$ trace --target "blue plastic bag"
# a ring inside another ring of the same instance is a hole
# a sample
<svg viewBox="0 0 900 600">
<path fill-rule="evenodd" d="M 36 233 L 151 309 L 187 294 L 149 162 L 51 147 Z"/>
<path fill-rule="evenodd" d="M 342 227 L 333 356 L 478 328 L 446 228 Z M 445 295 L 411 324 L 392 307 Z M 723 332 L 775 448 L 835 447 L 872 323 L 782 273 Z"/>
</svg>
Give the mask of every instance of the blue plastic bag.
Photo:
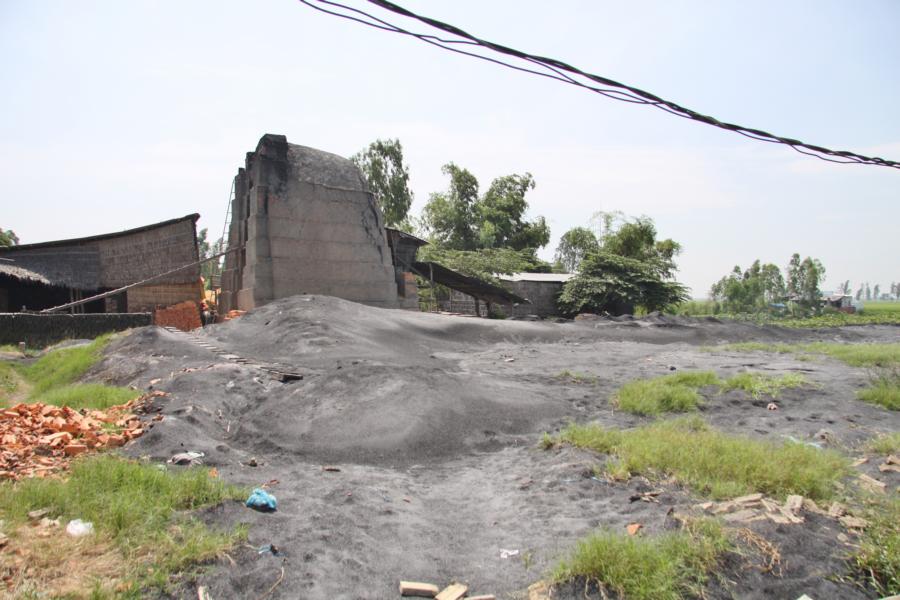
<svg viewBox="0 0 900 600">
<path fill-rule="evenodd" d="M 252 492 L 246 502 L 246 506 L 259 511 L 268 512 L 277 511 L 277 502 L 275 497 L 264 490 L 260 488 L 256 488 Z"/>
</svg>

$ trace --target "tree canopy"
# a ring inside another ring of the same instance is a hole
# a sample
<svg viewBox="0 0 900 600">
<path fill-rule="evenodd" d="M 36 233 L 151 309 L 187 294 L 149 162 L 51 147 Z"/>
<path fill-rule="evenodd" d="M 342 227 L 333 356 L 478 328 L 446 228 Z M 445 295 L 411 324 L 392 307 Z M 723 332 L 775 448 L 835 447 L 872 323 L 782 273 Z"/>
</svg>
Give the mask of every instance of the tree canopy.
<svg viewBox="0 0 900 600">
<path fill-rule="evenodd" d="M 447 249 L 469 251 L 487 248 L 505 248 L 520 250 L 545 246 L 549 242 L 550 230 L 543 216 L 527 222 L 524 217 L 528 207 L 526 193 L 536 186 L 531 173 L 509 175 L 494 179 L 484 196 L 479 196 L 479 182 L 471 172 L 452 163 L 447 163 L 441 171 L 451 178 L 447 191 L 432 194 L 422 213 L 422 222 L 433 242 Z"/>
<path fill-rule="evenodd" d="M 803 311 L 819 311 L 822 294 L 819 287 L 824 278 L 825 270 L 819 260 L 808 257 L 801 261 L 800 255 L 795 253 L 791 258 L 784 276 L 778 266 L 770 263 L 762 264 L 758 259 L 744 272 L 739 266 L 735 266 L 731 273 L 713 285 L 710 294 L 712 299 L 722 303 L 726 312 L 737 313 L 763 312 L 774 302 L 791 301 Z M 849 281 L 840 286 L 849 290 Z"/>
<path fill-rule="evenodd" d="M 409 187 L 409 168 L 404 164 L 402 146 L 399 140 L 379 140 L 371 143 L 367 148 L 350 158 L 360 169 L 366 178 L 370 189 L 381 207 L 387 226 L 409 229 L 408 214 L 414 197 Z"/>
<path fill-rule="evenodd" d="M 5 247 L 14 246 L 19 244 L 19 239 L 17 235 L 11 230 L 4 230 L 0 227 L 0 247 Z"/>
<path fill-rule="evenodd" d="M 509 248 L 490 248 L 471 251 L 447 249 L 432 245 L 424 247 L 419 250 L 419 259 L 426 261 L 433 261 L 459 272 L 482 280 L 494 283 L 498 282 L 497 275 L 510 274 L 521 272 L 551 272 L 551 265 L 537 257 L 533 249 L 516 250 Z"/>
<path fill-rule="evenodd" d="M 597 237 L 592 230 L 584 227 L 576 227 L 566 232 L 560 239 L 555 255 L 555 260 L 562 265 L 566 272 L 574 272 L 578 270 L 581 263 L 588 254 L 598 251 L 600 247 Z"/>
<path fill-rule="evenodd" d="M 579 273 L 565 284 L 559 300 L 560 306 L 570 314 L 582 312 L 621 314 L 633 314 L 638 306 L 648 311 L 664 310 L 686 300 L 688 296 L 686 287 L 672 279 L 676 268 L 674 258 L 680 251 L 680 245 L 670 239 L 656 241 L 657 232 L 653 221 L 647 217 L 631 219 L 620 218 L 616 225 L 616 215 L 604 215 L 605 229 L 599 240 L 599 249 L 588 253 L 582 260 Z"/>
</svg>

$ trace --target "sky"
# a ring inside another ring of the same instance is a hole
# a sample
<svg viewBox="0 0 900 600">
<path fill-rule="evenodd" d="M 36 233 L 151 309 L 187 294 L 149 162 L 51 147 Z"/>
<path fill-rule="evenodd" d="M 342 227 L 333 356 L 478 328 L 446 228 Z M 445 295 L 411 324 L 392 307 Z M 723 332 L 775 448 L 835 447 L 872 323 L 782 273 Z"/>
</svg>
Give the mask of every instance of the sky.
<svg viewBox="0 0 900 600">
<path fill-rule="evenodd" d="M 471 170 L 485 190 L 494 177 L 530 171 L 538 184 L 529 194 L 530 216 L 544 215 L 552 229 L 551 243 L 538 254 L 551 260 L 559 237 L 572 227 L 588 225 L 597 210 L 653 217 L 660 235 L 682 243 L 678 277 L 699 298 L 736 265 L 746 268 L 755 258 L 784 267 L 793 252 L 819 258 L 826 267 L 826 290 L 849 278 L 854 289 L 864 281 L 887 288 L 900 278 L 896 228 L 900 220 L 900 169 L 833 164 L 640 106 L 613 101 L 579 89 L 443 51 L 409 38 L 375 30 L 314 11 L 295 0 L 197 0 L 61 1 L 0 0 L 0 179 L 5 184 L 0 205 L 0 228 L 14 230 L 25 243 L 101 234 L 200 212 L 212 239 L 221 235 L 232 178 L 263 133 L 285 134 L 290 142 L 350 156 L 378 138 L 399 138 L 409 167 L 416 214 L 448 182 L 440 167 L 450 161 Z M 828 147 L 900 160 L 900 3 L 893 0 L 685 1 L 398 0 L 400 4 L 506 46 L 560 59 L 594 73 L 641 88 L 717 118 Z M 346 3 L 386 15 L 361 0 Z"/>
</svg>

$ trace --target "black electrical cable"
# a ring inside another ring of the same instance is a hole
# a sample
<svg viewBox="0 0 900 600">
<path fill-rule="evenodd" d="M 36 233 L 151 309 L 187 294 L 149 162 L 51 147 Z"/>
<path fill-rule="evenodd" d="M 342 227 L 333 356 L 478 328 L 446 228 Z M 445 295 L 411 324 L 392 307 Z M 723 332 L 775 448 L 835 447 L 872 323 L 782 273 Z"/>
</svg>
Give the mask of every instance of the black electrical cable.
<svg viewBox="0 0 900 600">
<path fill-rule="evenodd" d="M 721 121 L 713 117 L 697 112 L 638 88 L 584 71 L 559 60 L 527 53 L 479 38 L 459 28 L 435 19 L 419 15 L 387 0 L 367 0 L 372 4 L 401 16 L 413 19 L 457 38 L 445 38 L 425 33 L 418 33 L 400 27 L 364 11 L 330 0 L 298 0 L 303 4 L 322 12 L 385 31 L 410 36 L 440 48 L 519 71 L 555 80 L 589 90 L 612 99 L 630 103 L 651 105 L 673 115 L 703 123 L 740 134 L 751 139 L 786 145 L 801 153 L 827 161 L 845 164 L 853 163 L 900 168 L 900 162 L 858 154 L 850 151 L 833 150 L 794 139 L 775 135 L 761 130 Z M 461 45 L 484 49 L 519 59 L 546 70 L 544 71 L 512 64 L 496 58 L 461 49 L 453 45 Z M 600 87 L 574 79 L 580 77 L 605 87 Z M 327 9 L 320 5 L 327 5 L 346 12 Z"/>
</svg>

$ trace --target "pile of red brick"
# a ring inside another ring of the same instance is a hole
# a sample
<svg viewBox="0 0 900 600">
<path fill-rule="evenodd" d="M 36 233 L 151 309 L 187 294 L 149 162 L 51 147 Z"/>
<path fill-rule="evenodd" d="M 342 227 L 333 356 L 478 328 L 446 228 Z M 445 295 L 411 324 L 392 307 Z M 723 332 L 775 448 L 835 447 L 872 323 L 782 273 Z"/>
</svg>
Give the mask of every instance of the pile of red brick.
<svg viewBox="0 0 900 600">
<path fill-rule="evenodd" d="M 140 420 L 132 411 L 141 406 L 149 399 L 149 394 L 123 405 L 111 407 L 105 411 L 83 409 L 79 410 L 40 403 L 16 405 L 0 412 L 0 479 L 19 479 L 25 477 L 44 477 L 51 473 L 67 468 L 70 458 L 89 451 L 119 446 L 141 435 L 144 430 Z M 152 395 L 163 395 L 161 391 Z"/>
<path fill-rule="evenodd" d="M 196 302 L 190 301 L 186 301 L 168 307 L 156 310 L 154 316 L 154 323 L 159 326 L 167 326 L 174 327 L 183 331 L 190 331 L 201 327 L 200 311 L 199 306 Z"/>
</svg>

